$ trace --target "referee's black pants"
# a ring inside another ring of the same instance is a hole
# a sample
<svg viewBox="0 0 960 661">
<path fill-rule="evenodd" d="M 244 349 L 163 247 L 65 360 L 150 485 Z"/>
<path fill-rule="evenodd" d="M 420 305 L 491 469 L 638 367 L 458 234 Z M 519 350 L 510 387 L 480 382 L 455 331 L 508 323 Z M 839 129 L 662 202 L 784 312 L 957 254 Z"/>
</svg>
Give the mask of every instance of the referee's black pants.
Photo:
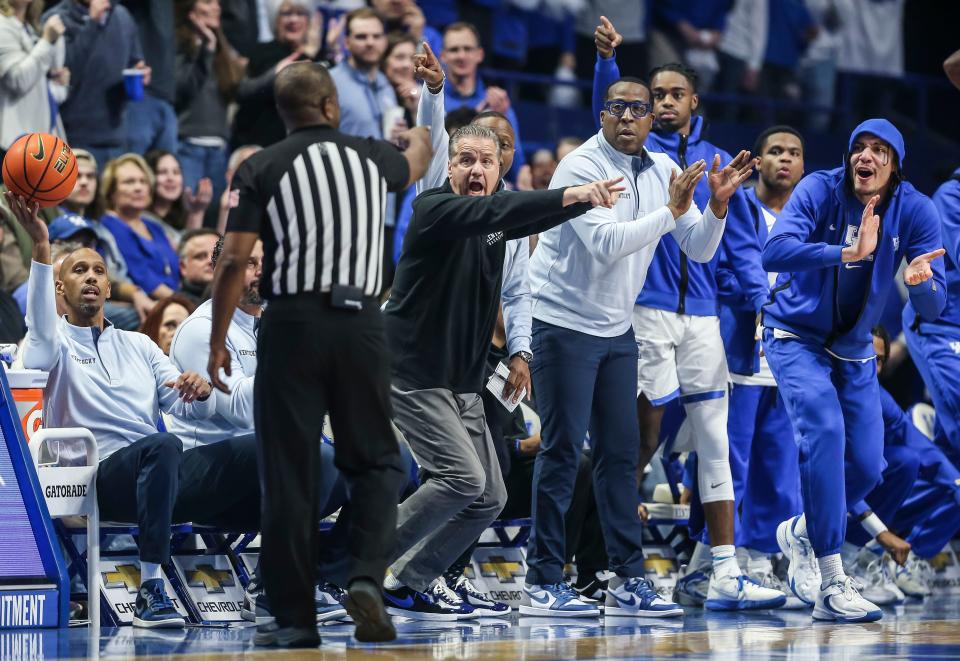
<svg viewBox="0 0 960 661">
<path fill-rule="evenodd" d="M 316 480 L 323 415 L 329 411 L 335 438 L 335 463 L 348 483 L 352 509 L 346 548 L 352 565 L 349 580 L 364 577 L 381 584 L 394 544 L 398 496 L 407 478 L 390 422 L 389 362 L 382 317 L 376 299 L 366 298 L 360 312 L 333 308 L 328 295 L 310 293 L 271 300 L 263 315 L 258 340 L 258 363 L 255 381 L 255 419 L 262 498 L 262 542 L 261 565 L 266 592 L 271 595 L 272 609 L 279 627 L 315 627 L 314 583 L 318 544 Z"/>
</svg>

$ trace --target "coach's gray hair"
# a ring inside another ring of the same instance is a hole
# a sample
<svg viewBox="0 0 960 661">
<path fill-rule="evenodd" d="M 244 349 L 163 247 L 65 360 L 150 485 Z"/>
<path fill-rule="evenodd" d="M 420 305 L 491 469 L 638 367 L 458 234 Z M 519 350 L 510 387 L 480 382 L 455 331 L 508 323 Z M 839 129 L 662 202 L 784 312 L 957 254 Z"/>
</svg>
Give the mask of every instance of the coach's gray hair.
<svg viewBox="0 0 960 661">
<path fill-rule="evenodd" d="M 456 130 L 450 138 L 448 145 L 448 157 L 452 160 L 457 152 L 460 140 L 464 138 L 474 138 L 487 139 L 492 141 L 496 148 L 496 154 L 498 162 L 501 160 L 501 150 L 499 140 L 497 136 L 491 129 L 474 124 L 468 124 Z"/>
</svg>

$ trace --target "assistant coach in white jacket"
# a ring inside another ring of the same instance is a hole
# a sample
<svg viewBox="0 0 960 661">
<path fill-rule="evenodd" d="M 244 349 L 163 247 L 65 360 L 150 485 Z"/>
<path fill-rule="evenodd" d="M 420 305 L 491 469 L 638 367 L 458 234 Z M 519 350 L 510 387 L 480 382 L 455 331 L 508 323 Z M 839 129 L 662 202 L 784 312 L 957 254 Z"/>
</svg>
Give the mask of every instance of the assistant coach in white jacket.
<svg viewBox="0 0 960 661">
<path fill-rule="evenodd" d="M 147 335 L 119 330 L 103 317 L 103 306 L 110 293 L 110 279 L 104 259 L 92 249 L 80 249 L 66 256 L 58 274 L 52 274 L 49 236 L 35 204 L 28 208 L 24 199 L 7 192 L 8 205 L 33 240 L 33 254 L 27 296 L 27 333 L 22 354 L 24 367 L 49 371 L 44 408 L 44 421 L 50 427 L 86 427 L 96 438 L 100 456 L 97 478 L 97 496 L 102 519 L 138 523 L 141 585 L 135 602 L 134 627 L 171 627 L 185 624 L 163 587 L 160 565 L 170 560 L 170 527 L 173 520 L 217 523 L 243 509 L 231 481 L 234 471 L 256 472 L 255 466 L 239 467 L 233 458 L 242 454 L 226 444 L 195 449 L 182 464 L 182 442 L 176 435 L 156 430 L 161 409 L 183 418 L 204 419 L 214 414 L 210 383 L 194 372 L 180 372 Z M 57 316 L 57 298 L 67 314 Z"/>
<path fill-rule="evenodd" d="M 529 570 L 521 613 L 563 615 L 577 611 L 577 599 L 562 582 L 564 555 L 564 515 L 570 502 L 583 440 L 589 428 L 593 451 L 595 492 L 612 573 L 604 607 L 607 615 L 671 616 L 683 613 L 678 606 L 659 597 L 644 577 L 636 474 L 640 446 L 635 402 L 638 352 L 631 324 L 633 307 L 660 237 L 670 232 L 690 259 L 704 263 L 713 257 L 723 233 L 727 202 L 755 164 L 744 151 L 725 168 L 719 170 L 719 155 L 708 173 L 702 160 L 682 172 L 666 154 L 646 152 L 643 145 L 652 125 L 650 89 L 642 80 L 623 77 L 606 90 L 600 132 L 562 160 L 549 186 L 555 188 L 623 176 L 626 189 L 612 209 L 596 207 L 581 216 L 543 233 L 529 265 L 533 301 L 533 380 L 542 423 L 542 447 L 536 459 L 532 508 L 534 525 L 528 553 Z M 711 189 L 710 207 L 701 213 L 692 202 L 695 185 L 706 171 Z"/>
</svg>

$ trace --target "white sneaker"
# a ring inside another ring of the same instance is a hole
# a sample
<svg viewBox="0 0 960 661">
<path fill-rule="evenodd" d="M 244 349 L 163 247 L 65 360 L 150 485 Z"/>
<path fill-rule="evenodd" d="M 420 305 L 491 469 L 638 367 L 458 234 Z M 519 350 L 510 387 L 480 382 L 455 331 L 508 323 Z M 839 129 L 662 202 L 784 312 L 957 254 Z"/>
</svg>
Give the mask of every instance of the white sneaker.
<svg viewBox="0 0 960 661">
<path fill-rule="evenodd" d="M 524 584 L 519 613 L 523 615 L 534 615 L 544 617 L 597 617 L 600 613 L 599 607 L 595 604 L 588 604 L 583 602 L 576 591 L 564 581 L 555 584 L 541 585 Z"/>
<path fill-rule="evenodd" d="M 783 592 L 762 586 L 751 578 L 744 575 L 730 575 L 718 576 L 714 574 L 709 581 L 707 596 L 704 605 L 707 609 L 719 611 L 768 609 L 782 607 L 786 601 L 786 596 Z"/>
<path fill-rule="evenodd" d="M 675 603 L 661 596 L 647 578 L 630 578 L 618 587 L 608 586 L 605 599 L 605 616 L 674 617 L 683 615 L 683 609 Z"/>
<path fill-rule="evenodd" d="M 762 587 L 781 592 L 785 597 L 785 601 L 783 605 L 778 608 L 788 610 L 802 609 L 810 606 L 796 596 L 779 577 L 775 574 L 772 569 L 768 571 L 749 574 L 751 579 Z"/>
<path fill-rule="evenodd" d="M 858 556 L 849 574 L 855 578 L 863 587 L 861 593 L 863 597 L 879 606 L 895 605 L 904 601 L 903 593 L 898 589 L 888 573 L 882 558 L 871 551 L 864 549 Z"/>
<path fill-rule="evenodd" d="M 799 536 L 793 533 L 799 516 L 783 521 L 777 528 L 777 541 L 780 548 L 789 563 L 787 571 L 788 586 L 793 594 L 808 605 L 815 605 L 820 591 L 821 575 L 817 561 L 808 539 Z"/>
<path fill-rule="evenodd" d="M 683 565 L 680 570 L 673 594 L 673 601 L 684 606 L 702 607 L 706 599 L 710 577 L 712 573 L 712 567 L 700 569 L 692 569 L 687 565 Z"/>
<path fill-rule="evenodd" d="M 914 598 L 921 599 L 931 594 L 929 583 L 929 577 L 932 571 L 928 562 L 918 558 L 911 552 L 908 556 L 905 566 L 900 566 L 888 555 L 884 556 L 887 571 L 893 578 L 895 584 L 906 596 Z"/>
<path fill-rule="evenodd" d="M 873 603 L 861 596 L 857 583 L 850 577 L 839 577 L 819 592 L 813 612 L 813 618 L 817 620 L 844 622 L 872 622 L 881 619 L 883 613 L 881 609 Z"/>
</svg>

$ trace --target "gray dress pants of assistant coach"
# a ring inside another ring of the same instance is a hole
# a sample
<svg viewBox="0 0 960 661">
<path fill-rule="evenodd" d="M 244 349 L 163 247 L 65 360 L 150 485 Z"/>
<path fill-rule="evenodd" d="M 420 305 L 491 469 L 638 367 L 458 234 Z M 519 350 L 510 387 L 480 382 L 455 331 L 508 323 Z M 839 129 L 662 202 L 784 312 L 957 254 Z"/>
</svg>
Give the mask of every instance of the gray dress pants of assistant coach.
<svg viewBox="0 0 960 661">
<path fill-rule="evenodd" d="M 433 580 L 440 576 L 480 535 L 501 512 L 507 497 L 502 474 L 485 418 L 482 400 L 478 394 L 457 394 L 445 389 L 407 390 L 394 383 L 391 393 L 395 422 L 404 434 L 427 479 L 399 508 L 396 554 L 402 556 L 390 567 L 394 576 L 406 586 L 424 592 Z"/>
</svg>

